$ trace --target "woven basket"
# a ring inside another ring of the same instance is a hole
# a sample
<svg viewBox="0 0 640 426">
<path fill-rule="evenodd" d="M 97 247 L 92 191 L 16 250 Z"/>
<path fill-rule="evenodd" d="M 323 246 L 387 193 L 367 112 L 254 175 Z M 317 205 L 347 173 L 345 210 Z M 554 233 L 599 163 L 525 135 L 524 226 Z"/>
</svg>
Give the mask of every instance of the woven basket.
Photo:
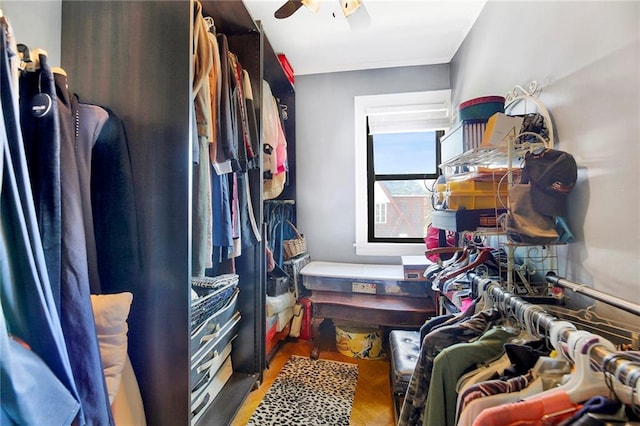
<svg viewBox="0 0 640 426">
<path fill-rule="evenodd" d="M 304 237 L 290 221 L 286 221 L 291 227 L 296 234 L 296 238 L 283 241 L 282 245 L 283 245 L 284 256 L 285 260 L 287 260 L 305 252 L 306 252 L 306 242 Z"/>
</svg>

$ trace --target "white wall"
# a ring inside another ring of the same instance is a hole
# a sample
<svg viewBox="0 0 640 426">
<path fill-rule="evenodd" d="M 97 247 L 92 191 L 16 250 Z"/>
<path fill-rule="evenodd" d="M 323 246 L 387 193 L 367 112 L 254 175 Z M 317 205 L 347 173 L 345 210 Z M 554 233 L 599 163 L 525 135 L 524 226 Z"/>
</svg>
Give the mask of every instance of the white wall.
<svg viewBox="0 0 640 426">
<path fill-rule="evenodd" d="M 37 48 L 44 49 L 47 53 L 49 65 L 59 67 L 61 62 L 61 21 L 62 17 L 61 0 L 46 0 L 42 1 L 22 0 L 2 0 L 0 4 L 13 29 L 16 42 L 25 44 L 32 50 Z"/>
<path fill-rule="evenodd" d="M 449 65 L 437 65 L 298 76 L 296 80 L 296 125 L 297 207 L 298 229 L 305 234 L 311 258 L 317 260 L 362 263 L 399 263 L 399 257 L 358 257 L 355 253 L 355 197 L 354 96 L 449 89 Z"/>
<path fill-rule="evenodd" d="M 579 182 L 570 196 L 569 222 L 578 240 L 563 249 L 562 267 L 566 269 L 567 278 L 636 303 L 640 303 L 640 171 L 640 3 L 599 1 L 571 2 L 512 2 L 490 1 L 487 5 L 451 63 L 453 104 L 475 97 L 491 94 L 504 94 L 516 84 L 524 85 L 531 80 L 537 80 L 542 86 L 541 99 L 550 110 L 557 134 L 557 148 L 574 154 L 579 167 Z"/>
</svg>

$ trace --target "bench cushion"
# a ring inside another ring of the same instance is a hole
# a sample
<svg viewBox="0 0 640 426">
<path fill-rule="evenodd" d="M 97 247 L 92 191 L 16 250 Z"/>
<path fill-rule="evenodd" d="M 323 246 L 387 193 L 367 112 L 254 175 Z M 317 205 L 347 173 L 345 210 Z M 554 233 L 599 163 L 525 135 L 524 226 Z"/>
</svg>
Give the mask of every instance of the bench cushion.
<svg viewBox="0 0 640 426">
<path fill-rule="evenodd" d="M 394 394 L 404 395 L 408 387 L 411 377 L 416 365 L 420 351 L 420 331 L 392 330 L 389 334 L 389 340 L 391 356 L 390 371 L 391 389 Z"/>
</svg>

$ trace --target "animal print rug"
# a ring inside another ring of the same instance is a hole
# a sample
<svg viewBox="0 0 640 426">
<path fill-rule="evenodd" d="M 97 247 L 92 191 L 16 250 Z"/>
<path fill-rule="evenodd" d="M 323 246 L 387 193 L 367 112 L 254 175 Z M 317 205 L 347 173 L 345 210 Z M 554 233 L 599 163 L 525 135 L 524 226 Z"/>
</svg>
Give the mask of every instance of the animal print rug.
<svg viewBox="0 0 640 426">
<path fill-rule="evenodd" d="M 358 365 L 321 359 L 315 360 L 306 357 L 292 356 L 283 367 L 251 418 L 247 425 L 261 426 L 274 425 L 318 426 L 322 425 L 341 426 L 349 426 L 351 410 L 358 376 Z"/>
</svg>

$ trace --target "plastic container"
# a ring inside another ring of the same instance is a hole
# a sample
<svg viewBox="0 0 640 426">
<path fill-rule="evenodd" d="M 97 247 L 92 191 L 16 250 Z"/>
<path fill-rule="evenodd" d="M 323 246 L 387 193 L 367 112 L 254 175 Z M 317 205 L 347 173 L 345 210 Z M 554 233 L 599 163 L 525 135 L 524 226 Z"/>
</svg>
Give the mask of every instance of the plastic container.
<svg viewBox="0 0 640 426">
<path fill-rule="evenodd" d="M 310 262 L 310 254 L 306 252 L 283 262 L 283 268 L 289 276 L 290 280 L 297 299 L 304 296 L 309 292 L 303 287 L 302 280 L 302 276 L 300 273 L 301 269 Z"/>
<path fill-rule="evenodd" d="M 498 181 L 493 182 L 489 181 L 465 180 L 461 180 L 459 181 L 450 181 L 446 183 L 446 191 L 451 193 L 462 192 L 488 192 L 490 191 L 497 192 L 499 188 L 506 193 L 507 182 L 505 182 L 500 186 Z"/>
<path fill-rule="evenodd" d="M 438 210 L 481 209 L 505 208 L 501 203 L 506 203 L 508 193 L 506 184 L 500 186 L 500 199 L 498 199 L 498 182 L 459 181 L 455 181 L 436 185 L 433 194 L 434 208 Z"/>
<path fill-rule="evenodd" d="M 266 292 L 268 296 L 275 297 L 284 294 L 289 291 L 290 284 L 290 280 L 288 274 L 281 268 L 276 264 L 274 269 L 268 273 L 266 287 Z"/>
<path fill-rule="evenodd" d="M 294 71 L 285 55 L 283 54 L 278 54 L 277 57 L 287 78 L 292 85 L 294 85 L 295 81 Z"/>
<path fill-rule="evenodd" d="M 488 120 L 493 115 L 498 112 L 504 113 L 504 108 L 505 98 L 501 96 L 485 96 L 483 97 L 474 98 L 461 103 L 459 106 L 459 112 L 458 117 L 460 121 L 467 120 Z"/>
<path fill-rule="evenodd" d="M 342 354 L 353 358 L 368 359 L 378 359 L 383 358 L 387 355 L 383 352 L 381 332 L 376 326 L 371 328 L 347 325 L 335 324 L 336 336 L 336 349 Z"/>
<path fill-rule="evenodd" d="M 468 210 L 489 209 L 501 209 L 505 207 L 501 203 L 506 203 L 507 197 L 507 191 L 500 191 L 500 199 L 498 199 L 498 193 L 494 191 L 464 191 L 448 192 L 445 202 L 446 209 L 451 210 L 470 209 Z"/>
</svg>

